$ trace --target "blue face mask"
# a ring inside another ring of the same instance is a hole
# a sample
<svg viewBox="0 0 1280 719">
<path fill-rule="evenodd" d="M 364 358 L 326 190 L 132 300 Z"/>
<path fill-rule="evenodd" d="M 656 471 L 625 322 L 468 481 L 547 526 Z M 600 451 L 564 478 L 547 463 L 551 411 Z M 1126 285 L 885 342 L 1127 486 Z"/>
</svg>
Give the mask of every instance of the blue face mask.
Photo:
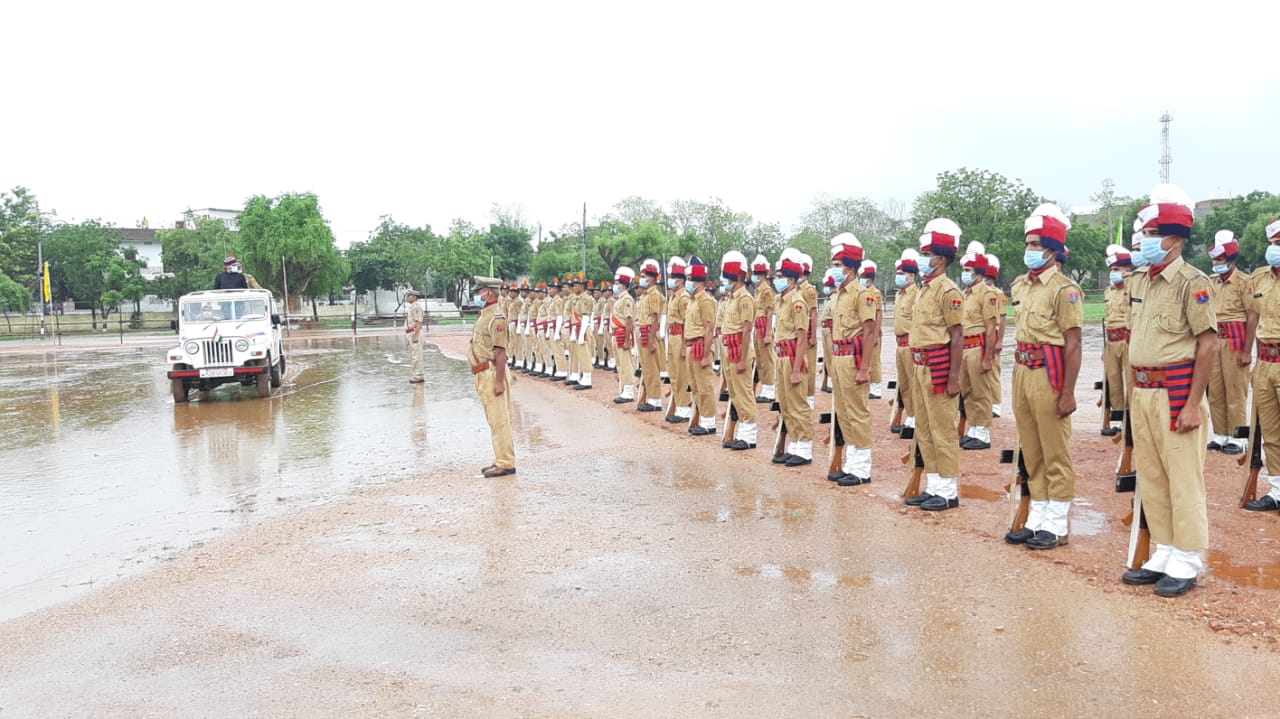
<svg viewBox="0 0 1280 719">
<path fill-rule="evenodd" d="M 697 292 L 698 286 L 696 283 L 686 281 L 685 288 L 688 294 L 692 295 Z"/>
<path fill-rule="evenodd" d="M 619 284 L 615 284 L 612 289 L 614 295 L 617 296 L 621 294 L 625 289 Z"/>
<path fill-rule="evenodd" d="M 646 277 L 641 277 L 638 282 L 638 286 L 641 288 L 648 288 L 650 285 L 650 280 Z"/>
<path fill-rule="evenodd" d="M 1042 268 L 1047 264 L 1048 260 L 1044 255 L 1044 251 L 1035 249 L 1026 249 L 1024 253 L 1024 264 L 1031 270 L 1038 270 Z"/>
<path fill-rule="evenodd" d="M 675 290 L 677 285 L 677 280 L 674 278 L 667 278 L 666 285 L 669 290 Z"/>
<path fill-rule="evenodd" d="M 487 304 L 482 294 L 477 293 L 473 297 L 473 304 L 482 306 Z"/>
<path fill-rule="evenodd" d="M 907 287 L 909 283 L 907 276 L 902 274 L 895 274 L 895 286 L 900 289 Z"/>
<path fill-rule="evenodd" d="M 720 287 L 724 290 L 728 291 L 731 287 L 731 281 L 727 278 L 722 276 L 719 281 Z"/>
<path fill-rule="evenodd" d="M 788 285 L 788 279 L 783 277 L 773 278 L 773 285 L 776 292 L 781 293 L 787 289 Z"/>
<path fill-rule="evenodd" d="M 822 294 L 825 295 L 830 295 L 832 290 L 831 286 L 824 285 L 822 288 Z"/>
<path fill-rule="evenodd" d="M 1142 255 L 1145 263 L 1158 267 L 1162 265 L 1170 252 L 1162 248 L 1163 238 L 1155 237 L 1149 237 L 1144 239 L 1142 246 Z"/>
<path fill-rule="evenodd" d="M 1267 248 L 1265 254 L 1265 258 L 1268 264 L 1272 267 L 1280 267 L 1280 245 L 1271 244 Z"/>
<path fill-rule="evenodd" d="M 1139 249 L 1132 253 L 1132 264 L 1135 268 L 1147 266 L 1148 262 L 1143 255 L 1140 246 Z"/>
<path fill-rule="evenodd" d="M 871 278 L 864 277 L 859 278 L 859 283 L 865 288 L 871 286 Z"/>
<path fill-rule="evenodd" d="M 750 279 L 751 284 L 758 285 L 761 281 L 763 275 L 753 275 Z"/>
<path fill-rule="evenodd" d="M 847 276 L 843 270 L 832 273 L 832 277 L 835 285 L 837 287 L 841 286 L 846 281 Z"/>
<path fill-rule="evenodd" d="M 1110 272 L 1110 281 L 1113 285 L 1117 285 L 1121 284 L 1124 280 L 1124 276 L 1122 272 L 1114 270 Z"/>
<path fill-rule="evenodd" d="M 1228 264 L 1216 264 L 1212 266 L 1213 272 L 1217 275 L 1225 275 L 1232 267 Z"/>
<path fill-rule="evenodd" d="M 974 276 L 972 271 L 968 270 L 964 270 L 961 274 L 961 282 L 964 287 L 968 287 L 974 284 Z"/>
</svg>

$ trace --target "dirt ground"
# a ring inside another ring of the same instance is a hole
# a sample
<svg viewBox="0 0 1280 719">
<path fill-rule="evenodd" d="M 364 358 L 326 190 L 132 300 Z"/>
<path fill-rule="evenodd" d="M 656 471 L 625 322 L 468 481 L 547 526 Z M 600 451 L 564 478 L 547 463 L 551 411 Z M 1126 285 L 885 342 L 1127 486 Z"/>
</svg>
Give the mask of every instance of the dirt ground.
<svg viewBox="0 0 1280 719">
<path fill-rule="evenodd" d="M 475 402 L 425 403 L 424 459 L 382 470 L 384 483 L 229 532 L 152 569 L 71 601 L 0 623 L 0 717 L 334 716 L 565 717 L 914 716 L 1269 716 L 1275 705 L 1249 689 L 1277 666 L 1276 517 L 1247 515 L 1233 508 L 1242 472 L 1230 457 L 1210 456 L 1211 572 L 1189 596 L 1169 601 L 1121 584 L 1129 497 L 1111 491 L 1117 446 L 1098 435 L 1091 390 L 1079 392 L 1083 412 L 1075 428 L 1080 486 L 1070 546 L 1041 554 L 1003 544 L 1005 469 L 996 463 L 998 447 L 1012 446 L 1012 418 L 996 420 L 992 451 L 963 453 L 962 507 L 937 515 L 901 506 L 906 443 L 888 433 L 889 401 L 874 405 L 878 432 L 873 484 L 844 490 L 823 480 L 824 468 L 782 469 L 768 463 L 771 420 L 761 421 L 760 449 L 738 454 L 630 407 L 613 405 L 615 374 L 597 372 L 595 389 L 579 393 L 519 374 L 514 391 L 519 475 L 487 481 L 477 471 L 492 458 Z M 456 331 L 431 336 L 445 353 L 460 356 L 468 336 Z M 471 377 L 455 362 L 442 380 L 465 385 Z M 1081 386 L 1091 386 L 1096 360 L 1082 374 Z"/>
</svg>

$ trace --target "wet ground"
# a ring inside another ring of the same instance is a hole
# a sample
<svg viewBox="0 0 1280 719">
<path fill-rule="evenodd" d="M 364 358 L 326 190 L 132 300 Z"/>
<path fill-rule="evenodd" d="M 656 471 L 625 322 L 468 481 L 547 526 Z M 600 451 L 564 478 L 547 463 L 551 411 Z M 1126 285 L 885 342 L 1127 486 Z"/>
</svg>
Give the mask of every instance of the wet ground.
<svg viewBox="0 0 1280 719">
<path fill-rule="evenodd" d="M 965 453 L 961 509 L 935 516 L 899 507 L 901 441 L 884 432 L 877 445 L 875 483 L 843 491 L 822 480 L 819 469 L 785 470 L 768 465 L 767 452 L 734 453 L 613 403 L 615 375 L 596 373 L 596 390 L 579 393 L 520 376 L 515 389 L 518 476 L 484 481 L 477 470 L 492 459 L 486 433 L 464 366 L 433 353 L 427 388 L 407 386 L 398 337 L 318 340 L 295 347 L 283 396 L 262 402 L 232 389 L 187 407 L 172 407 L 151 349 L 99 351 L 1 365 L 0 407 L 27 398 L 0 419 L 4 438 L 18 438 L 0 457 L 0 513 L 19 517 L 15 527 L 0 524 L 4 573 L 0 605 L 11 619 L 0 624 L 0 716 L 837 716 L 984 715 L 1269 716 L 1275 705 L 1250 688 L 1280 667 L 1272 649 L 1280 624 L 1274 581 L 1276 517 L 1241 516 L 1222 495 L 1239 488 L 1232 458 L 1209 458 L 1215 553 L 1210 574 L 1189 597 L 1168 602 L 1116 582 L 1124 554 L 1123 496 L 1109 492 L 1116 448 L 1096 433 L 1092 390 L 1082 390 L 1076 435 L 1081 483 L 1069 548 L 1036 554 L 998 542 L 1005 508 L 995 452 Z M 996 446 L 1011 446 L 1012 422 L 996 423 Z M 435 337 L 448 353 L 460 353 L 464 335 Z M 761 447 L 772 442 L 768 413 L 762 421 Z M 888 402 L 875 408 L 877 426 L 887 426 Z M 105 376 L 127 379 L 120 390 L 101 386 Z M 81 583 L 107 566 L 91 593 Z M 42 477 L 26 467 L 56 461 Z M 41 421 L 52 429 L 26 436 Z"/>
</svg>

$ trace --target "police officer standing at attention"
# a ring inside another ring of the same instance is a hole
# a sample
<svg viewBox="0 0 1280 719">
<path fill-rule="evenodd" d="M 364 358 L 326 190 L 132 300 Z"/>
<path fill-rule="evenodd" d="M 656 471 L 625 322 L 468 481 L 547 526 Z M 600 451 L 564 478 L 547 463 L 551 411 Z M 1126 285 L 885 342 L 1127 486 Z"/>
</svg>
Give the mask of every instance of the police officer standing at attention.
<svg viewBox="0 0 1280 719">
<path fill-rule="evenodd" d="M 663 267 L 653 258 L 642 260 L 638 280 L 639 290 L 635 307 L 635 323 L 638 327 L 640 336 L 639 358 L 641 375 L 646 401 L 636 409 L 641 412 L 658 412 L 663 410 L 659 334 L 664 307 L 664 298 L 659 285 Z"/>
<path fill-rule="evenodd" d="M 1072 415 L 1076 409 L 1075 388 L 1081 362 L 1082 292 L 1077 284 L 1062 274 L 1054 258 L 1064 253 L 1070 222 L 1056 205 L 1048 203 L 1039 206 L 1025 224 L 1025 262 L 1029 273 L 1016 279 L 1012 287 L 1017 343 L 1013 396 L 1016 429 L 1027 471 L 1031 503 L 1029 516 L 1022 530 L 1006 533 L 1005 541 L 1039 550 L 1052 549 L 1068 543 L 1068 516 L 1075 493 L 1075 474 L 1070 449 Z"/>
<path fill-rule="evenodd" d="M 756 313 L 754 340 L 758 379 L 760 384 L 759 393 L 756 398 L 756 403 L 769 403 L 776 398 L 774 383 L 775 377 L 773 347 L 773 320 L 777 296 L 772 287 L 770 279 L 771 272 L 769 260 L 759 253 L 752 262 L 752 281 L 755 292 L 754 296 Z"/>
<path fill-rule="evenodd" d="M 800 284 L 811 285 L 803 280 L 803 254 L 793 248 L 787 248 L 781 254 L 777 266 L 778 276 L 773 280 L 774 288 L 778 295 L 774 346 L 776 355 L 776 387 L 782 422 L 786 428 L 788 441 L 781 454 L 772 457 L 772 462 L 790 467 L 806 465 L 812 463 L 813 424 L 810 405 L 806 401 L 807 387 L 806 356 L 810 347 L 808 337 L 810 328 L 814 325 L 812 314 Z"/>
<path fill-rule="evenodd" d="M 1209 384 L 1209 397 L 1212 425 L 1212 438 L 1207 448 L 1231 455 L 1243 454 L 1247 440 L 1232 437 L 1233 429 L 1247 424 L 1246 405 L 1249 387 L 1249 369 L 1252 351 L 1246 352 L 1246 324 L 1245 307 L 1249 277 L 1235 270 L 1240 248 L 1229 229 L 1216 232 L 1214 246 L 1209 250 L 1213 273 L 1210 284 L 1212 288 L 1212 303 L 1218 322 L 1219 347 Z"/>
<path fill-rule="evenodd" d="M 707 289 L 708 269 L 703 260 L 695 255 L 689 258 L 688 275 L 685 284 L 686 293 L 692 297 L 686 309 L 684 335 L 693 406 L 693 412 L 690 417 L 689 433 L 696 436 L 714 435 L 716 431 L 716 397 L 713 387 L 713 372 L 711 366 L 713 349 L 712 345 L 717 303 Z M 696 425 L 692 420 L 696 417 L 698 421 Z"/>
<path fill-rule="evenodd" d="M 1208 278 L 1185 261 L 1181 255 L 1189 239 L 1194 219 L 1191 200 L 1179 187 L 1166 184 L 1154 188 L 1150 203 L 1138 212 L 1143 231 L 1142 254 L 1149 264 L 1130 278 L 1132 337 L 1129 351 L 1135 385 L 1129 400 L 1135 463 L 1138 468 L 1137 488 L 1156 551 L 1141 568 L 1123 573 L 1125 584 L 1142 585 L 1154 584 L 1157 596 L 1180 596 L 1193 588 L 1204 565 L 1203 553 L 1208 543 L 1207 507 L 1204 480 L 1207 430 L 1203 415 L 1208 411 L 1206 392 L 1217 347 L 1217 324 L 1211 301 L 1212 290 Z"/>
<path fill-rule="evenodd" d="M 1106 248 L 1106 263 L 1109 269 L 1109 286 L 1104 294 L 1105 311 L 1104 318 L 1104 330 L 1105 338 L 1103 362 L 1109 395 L 1109 403 L 1112 410 L 1123 410 L 1128 408 L 1129 365 L 1128 352 L 1130 336 L 1130 298 L 1127 283 L 1133 265 L 1131 253 L 1119 245 L 1112 244 Z M 1107 429 L 1102 430 L 1103 436 L 1113 436 L 1123 431 L 1118 422 L 1111 422 Z"/>
<path fill-rule="evenodd" d="M 915 428 L 915 412 L 914 369 L 910 344 L 910 336 L 914 304 L 919 294 L 917 279 L 919 272 L 919 256 L 914 248 L 905 248 L 895 263 L 895 287 L 897 291 L 894 308 L 894 331 L 896 342 L 895 360 L 897 379 L 897 390 L 904 412 L 903 424 L 897 427 L 891 426 L 891 432 L 898 433 L 904 427 Z"/>
<path fill-rule="evenodd" d="M 510 420 L 510 387 L 506 364 L 506 348 L 509 342 L 508 318 L 498 310 L 497 303 L 501 281 L 495 278 L 478 276 L 473 278 L 476 288 L 475 302 L 484 306 L 473 329 L 473 335 L 468 348 L 468 355 L 478 394 L 490 428 L 495 459 L 493 463 L 482 470 L 483 476 L 488 478 L 514 475 L 516 471 L 514 449 Z"/>
<path fill-rule="evenodd" d="M 869 386 L 871 375 L 872 358 L 879 353 L 879 336 L 877 332 L 877 300 L 857 276 L 864 257 L 864 247 L 852 233 L 842 233 L 831 240 L 832 263 L 831 272 L 836 289 L 832 302 L 831 353 L 825 361 L 833 383 L 833 430 L 838 426 L 846 446 L 844 461 L 838 473 L 829 473 L 826 478 L 836 481 L 839 486 L 857 486 L 871 481 L 872 457 L 872 432 L 869 408 Z"/>
<path fill-rule="evenodd" d="M 1249 341 L 1256 336 L 1259 361 L 1253 375 L 1255 410 L 1260 425 L 1266 468 L 1265 476 L 1269 478 L 1270 488 L 1268 494 L 1246 504 L 1244 508 L 1250 511 L 1274 511 L 1280 508 L 1280 401 L 1276 401 L 1280 394 L 1280 218 L 1266 225 L 1264 235 L 1268 242 L 1265 253 L 1266 264 L 1257 269 L 1249 278 L 1247 296 L 1248 323 L 1255 329 L 1250 334 Z M 1248 345 L 1250 349 L 1242 360 L 1251 355 L 1251 340 Z"/>
<path fill-rule="evenodd" d="M 635 380 L 632 351 L 635 327 L 634 316 L 635 308 L 633 299 L 629 292 L 630 286 L 635 279 L 635 273 L 630 267 L 622 266 L 616 271 L 613 286 L 614 301 L 611 309 L 610 324 L 617 356 L 616 366 L 621 393 L 613 400 L 615 404 L 623 404 L 635 401 Z"/>
<path fill-rule="evenodd" d="M 730 282 L 730 293 L 726 300 L 721 336 L 725 349 L 721 372 L 726 379 L 730 402 L 737 413 L 738 421 L 735 441 L 724 443 L 723 447 L 737 451 L 754 449 L 757 442 L 757 412 L 753 384 L 754 360 L 751 333 L 756 314 L 754 300 L 745 285 L 749 270 L 747 260 L 741 252 L 729 251 L 721 260 L 721 278 Z"/>
<path fill-rule="evenodd" d="M 424 383 L 423 366 L 423 345 L 421 338 L 423 328 L 424 312 L 423 305 L 418 302 L 419 292 L 410 289 L 406 294 L 407 305 L 405 323 L 405 332 L 409 341 L 409 347 L 412 370 L 410 383 Z"/>
</svg>

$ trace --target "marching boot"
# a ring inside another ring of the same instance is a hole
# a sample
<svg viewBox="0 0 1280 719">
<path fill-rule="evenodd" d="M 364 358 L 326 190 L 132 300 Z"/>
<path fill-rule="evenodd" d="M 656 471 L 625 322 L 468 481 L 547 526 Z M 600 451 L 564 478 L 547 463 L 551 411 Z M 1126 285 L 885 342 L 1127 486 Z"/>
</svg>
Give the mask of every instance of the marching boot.
<svg viewBox="0 0 1280 719">
<path fill-rule="evenodd" d="M 796 441 L 792 456 L 786 460 L 785 464 L 789 467 L 801 466 L 811 464 L 812 460 L 812 439 L 805 441 Z"/>
<path fill-rule="evenodd" d="M 592 372 L 583 372 L 579 381 L 574 387 L 575 390 L 587 390 L 592 388 Z"/>
<path fill-rule="evenodd" d="M 934 496 L 921 503 L 920 508 L 926 511 L 944 511 L 959 506 L 958 488 L 957 479 L 939 477 L 935 484 Z"/>
<path fill-rule="evenodd" d="M 616 404 L 622 404 L 635 401 L 634 385 L 630 384 L 627 384 L 622 387 L 621 394 L 612 401 Z"/>
<path fill-rule="evenodd" d="M 756 423 L 739 422 L 737 429 L 736 436 L 734 441 L 728 445 L 729 450 L 742 451 L 756 448 L 757 444 L 757 434 L 758 428 Z"/>
<path fill-rule="evenodd" d="M 1011 544 L 1026 544 L 1036 533 L 1044 519 L 1049 500 L 1031 500 L 1027 519 L 1023 528 L 1016 531 L 1006 532 L 1005 541 Z"/>
<path fill-rule="evenodd" d="M 715 435 L 716 431 L 716 418 L 714 414 L 707 416 L 700 417 L 699 425 L 690 429 L 690 434 L 697 436 Z"/>
<path fill-rule="evenodd" d="M 1038 550 L 1051 549 L 1068 544 L 1068 516 L 1071 505 L 1070 501 L 1062 501 L 1046 500 L 1045 505 L 1043 519 L 1031 538 L 1027 540 L 1026 544 L 1029 549 Z"/>
<path fill-rule="evenodd" d="M 845 476 L 837 481 L 838 486 L 855 486 L 870 483 L 870 479 L 872 463 L 871 448 L 859 449 L 847 447 L 843 471 Z"/>
<path fill-rule="evenodd" d="M 926 501 L 935 497 L 938 483 L 940 479 L 939 475 L 935 473 L 925 473 L 926 487 L 922 494 L 904 499 L 904 504 L 911 506 L 921 506 Z"/>
</svg>

